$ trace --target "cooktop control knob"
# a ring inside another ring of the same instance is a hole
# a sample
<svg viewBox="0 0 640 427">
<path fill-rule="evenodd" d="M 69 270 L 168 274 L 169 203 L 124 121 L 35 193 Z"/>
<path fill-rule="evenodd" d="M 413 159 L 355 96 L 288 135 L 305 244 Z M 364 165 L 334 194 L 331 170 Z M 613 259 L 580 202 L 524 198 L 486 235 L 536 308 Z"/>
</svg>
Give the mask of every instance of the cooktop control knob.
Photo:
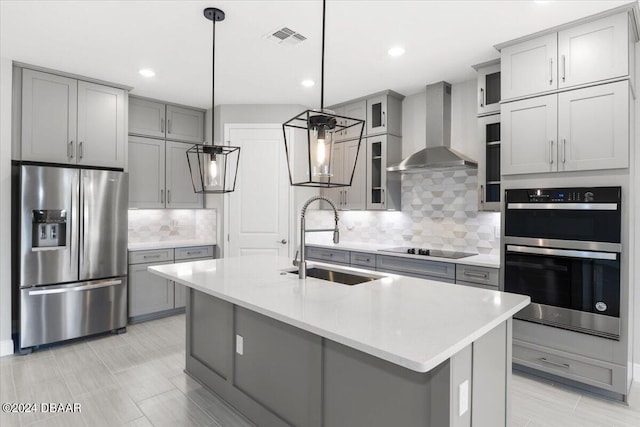
<svg viewBox="0 0 640 427">
<path fill-rule="evenodd" d="M 417 251 L 413 248 L 409 248 L 408 250 L 407 248 L 407 253 L 410 254 L 415 254 L 416 252 Z"/>
<path fill-rule="evenodd" d="M 587 202 L 593 202 L 594 200 L 594 195 L 592 192 L 588 191 L 589 192 L 585 192 L 584 197 L 584 201 Z"/>
</svg>

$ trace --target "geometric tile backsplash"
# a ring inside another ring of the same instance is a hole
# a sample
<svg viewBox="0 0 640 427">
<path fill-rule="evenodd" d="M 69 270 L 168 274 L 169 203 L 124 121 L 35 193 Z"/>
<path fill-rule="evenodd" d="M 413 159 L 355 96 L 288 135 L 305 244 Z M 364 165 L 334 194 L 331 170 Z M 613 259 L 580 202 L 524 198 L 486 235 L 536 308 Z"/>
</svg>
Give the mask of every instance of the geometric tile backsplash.
<svg viewBox="0 0 640 427">
<path fill-rule="evenodd" d="M 417 174 L 402 174 L 402 211 L 340 211 L 340 236 L 342 242 L 358 242 L 382 244 L 393 246 L 422 246 L 437 249 L 454 250 L 484 254 L 499 255 L 500 241 L 499 236 L 500 212 L 478 212 L 478 191 L 477 170 L 473 169 L 452 171 L 434 171 Z M 321 228 L 332 222 L 333 216 L 331 212 L 324 210 L 314 210 L 307 213 L 306 220 L 308 228 Z M 327 233 L 313 233 L 308 236 L 308 241 L 330 241 L 331 236 L 320 236 Z"/>
<path fill-rule="evenodd" d="M 215 209 L 130 209 L 128 213 L 128 237 L 129 243 L 138 243 L 193 240 L 216 242 L 216 229 L 217 213 Z"/>
</svg>

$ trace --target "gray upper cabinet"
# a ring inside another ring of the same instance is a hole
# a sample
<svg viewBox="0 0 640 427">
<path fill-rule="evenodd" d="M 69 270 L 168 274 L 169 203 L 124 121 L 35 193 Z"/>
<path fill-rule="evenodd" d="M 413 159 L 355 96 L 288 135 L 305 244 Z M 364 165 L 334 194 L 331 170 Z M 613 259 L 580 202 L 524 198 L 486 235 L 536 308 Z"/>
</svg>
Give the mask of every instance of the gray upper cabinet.
<svg viewBox="0 0 640 427">
<path fill-rule="evenodd" d="M 131 97 L 129 109 L 129 134 L 180 141 L 198 143 L 204 143 L 204 124 L 205 114 L 204 110 L 173 105 L 158 101 Z"/>
<path fill-rule="evenodd" d="M 191 145 L 184 143 L 129 136 L 129 177 L 129 208 L 203 208 L 203 196 L 194 192 L 186 156 L 186 151 Z"/>
<path fill-rule="evenodd" d="M 22 133 L 21 156 L 22 160 L 104 167 L 125 168 L 125 131 L 126 92 L 121 89 L 27 69 L 22 69 Z"/>
<path fill-rule="evenodd" d="M 631 35 L 629 29 L 629 12 L 620 13 L 577 25 L 569 25 L 562 29 L 521 41 L 516 40 L 496 46 L 501 52 L 501 63 L 502 97 L 503 101 L 526 96 L 536 95 L 581 85 L 597 83 L 630 75 L 629 58 L 629 42 Z"/>
<path fill-rule="evenodd" d="M 77 136 L 78 140 L 77 153 L 77 163 L 83 165 L 120 168 L 124 166 L 125 160 L 125 139 L 126 135 L 125 122 L 127 104 L 125 97 L 125 91 L 119 89 L 87 82 L 78 81 L 78 119 Z"/>
<path fill-rule="evenodd" d="M 501 141 L 501 125 L 500 114 L 495 114 L 483 116 L 478 118 L 478 139 L 480 143 L 479 151 L 478 166 L 479 206 L 479 210 L 484 211 L 500 211 L 501 207 L 501 172 L 500 163 Z"/>
<path fill-rule="evenodd" d="M 348 209 L 361 210 L 366 208 L 366 192 L 365 188 L 366 180 L 366 143 L 364 139 L 359 146 L 359 139 L 343 142 L 345 163 L 349 169 L 343 171 L 343 176 L 352 173 L 351 166 L 355 162 L 355 170 L 353 173 L 352 186 L 341 188 L 343 192 L 342 203 L 342 209 Z"/>
<path fill-rule="evenodd" d="M 500 111 L 501 89 L 500 76 L 501 74 L 500 59 L 473 66 L 477 71 L 477 85 L 478 91 L 477 114 L 482 115 L 498 113 Z"/>
<path fill-rule="evenodd" d="M 390 93 L 369 97 L 366 101 L 367 110 L 366 115 L 366 132 L 368 136 L 387 133 L 398 136 L 402 136 L 402 112 L 401 99 L 396 97 Z"/>
<path fill-rule="evenodd" d="M 131 136 L 129 139 L 129 208 L 165 208 L 165 141 L 154 139 Z"/>
<path fill-rule="evenodd" d="M 628 13 L 621 13 L 616 15 L 607 17 L 563 30 L 558 32 L 558 88 L 564 88 L 629 75 L 629 40 Z"/>
<path fill-rule="evenodd" d="M 44 161 L 56 163 L 75 163 L 75 153 L 77 125 L 77 80 L 27 69 L 24 69 L 22 79 L 22 141 L 21 154 L 22 160 L 39 161 Z"/>
<path fill-rule="evenodd" d="M 167 123 L 166 128 L 166 137 L 169 139 L 199 143 L 204 142 L 204 123 L 205 115 L 203 111 L 180 107 L 172 105 L 167 105 L 166 110 Z"/>
<path fill-rule="evenodd" d="M 367 138 L 366 156 L 367 160 L 366 165 L 366 209 L 371 210 L 399 210 L 401 205 L 401 175 L 397 173 L 388 173 L 386 169 L 388 164 L 401 161 L 402 149 L 401 138 L 391 135 L 381 135 Z"/>
<path fill-rule="evenodd" d="M 190 148 L 190 144 L 168 141 L 166 141 L 166 208 L 203 208 L 203 199 L 202 195 L 194 192 L 192 177 L 187 160 L 186 151 Z M 194 170 L 194 174 L 198 172 Z"/>
<path fill-rule="evenodd" d="M 165 138 L 165 104 L 138 98 L 130 97 L 129 104 L 129 133 L 158 138 Z"/>
<path fill-rule="evenodd" d="M 340 107 L 334 110 L 336 114 L 351 118 L 365 120 L 366 122 L 366 117 L 367 109 L 365 100 L 361 100 Z M 360 137 L 360 126 L 355 126 L 339 132 L 336 136 L 336 141 L 343 141 L 358 138 Z M 345 119 L 338 119 L 338 124 L 345 124 Z M 365 125 L 364 133 L 366 134 L 366 123 Z"/>
</svg>

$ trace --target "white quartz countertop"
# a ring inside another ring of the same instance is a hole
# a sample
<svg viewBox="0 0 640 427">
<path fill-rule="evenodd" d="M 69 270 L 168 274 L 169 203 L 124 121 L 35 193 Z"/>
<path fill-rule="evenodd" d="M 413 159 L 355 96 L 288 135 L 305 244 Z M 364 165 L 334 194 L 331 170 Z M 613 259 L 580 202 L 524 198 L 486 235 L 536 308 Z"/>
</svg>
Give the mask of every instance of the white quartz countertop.
<svg viewBox="0 0 640 427">
<path fill-rule="evenodd" d="M 193 240 L 186 240 L 182 241 L 170 241 L 152 242 L 148 242 L 128 243 L 128 251 L 146 250 L 187 247 L 204 246 L 216 245 L 217 243 L 215 241 Z"/>
<path fill-rule="evenodd" d="M 242 256 L 149 267 L 149 271 L 197 290 L 404 367 L 419 372 L 427 372 L 511 317 L 531 301 L 527 296 L 382 273 L 374 274 L 381 279 L 352 286 L 343 285 L 312 278 L 299 280 L 297 275 L 283 272 L 291 269 L 291 259 L 269 255 Z M 373 274 L 364 270 L 319 263 L 308 263 L 338 270 Z"/>
<path fill-rule="evenodd" d="M 500 257 L 497 255 L 490 255 L 480 254 L 458 259 L 453 259 L 430 256 L 407 254 L 402 253 L 381 251 L 381 249 L 387 249 L 395 245 L 386 245 L 366 243 L 350 242 L 339 243 L 337 244 L 322 242 L 307 242 L 306 246 L 312 246 L 343 250 L 363 252 L 381 255 L 393 256 L 420 259 L 427 259 L 437 261 L 459 264 L 493 268 L 500 268 Z"/>
</svg>

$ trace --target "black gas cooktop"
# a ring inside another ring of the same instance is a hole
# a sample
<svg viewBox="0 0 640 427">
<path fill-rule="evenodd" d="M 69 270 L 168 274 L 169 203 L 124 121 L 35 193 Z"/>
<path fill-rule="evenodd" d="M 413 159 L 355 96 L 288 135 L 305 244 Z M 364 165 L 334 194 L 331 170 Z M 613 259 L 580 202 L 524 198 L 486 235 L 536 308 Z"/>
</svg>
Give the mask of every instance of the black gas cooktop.
<svg viewBox="0 0 640 427">
<path fill-rule="evenodd" d="M 380 249 L 380 251 L 417 255 L 437 257 L 443 258 L 458 259 L 467 257 L 472 256 L 478 254 L 461 252 L 441 250 L 425 248 L 405 247 L 395 247 L 397 248 Z"/>
</svg>

